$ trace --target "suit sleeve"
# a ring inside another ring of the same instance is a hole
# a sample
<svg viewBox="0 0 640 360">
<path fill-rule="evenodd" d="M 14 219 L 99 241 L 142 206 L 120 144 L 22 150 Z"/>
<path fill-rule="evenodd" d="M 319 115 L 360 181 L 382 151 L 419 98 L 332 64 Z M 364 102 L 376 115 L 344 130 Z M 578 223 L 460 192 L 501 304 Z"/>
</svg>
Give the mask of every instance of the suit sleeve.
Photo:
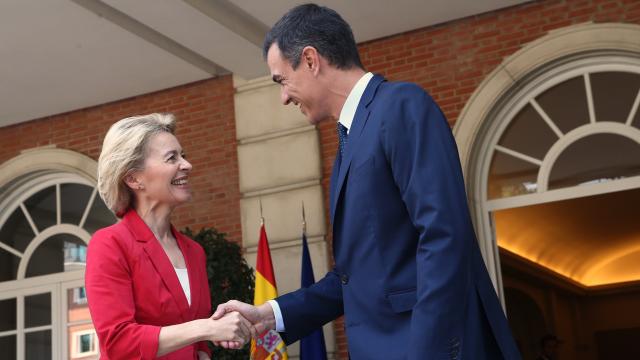
<svg viewBox="0 0 640 360">
<path fill-rule="evenodd" d="M 134 316 L 135 309 L 130 272 L 125 253 L 111 233 L 100 231 L 93 236 L 88 248 L 86 274 L 85 278 L 87 295 L 91 316 L 101 344 L 101 349 L 106 352 L 108 357 L 114 359 L 155 359 L 158 348 L 159 335 L 161 327 L 136 323 Z"/>
<path fill-rule="evenodd" d="M 470 281 L 469 274 L 471 241 L 474 237 L 469 215 L 457 150 L 450 128 L 442 112 L 431 98 L 419 87 L 409 84 L 400 86 L 393 93 L 382 122 L 381 133 L 381 142 L 395 181 L 412 222 L 419 236 L 416 246 L 417 290 L 417 301 L 412 311 L 409 359 L 435 358 L 446 357 L 461 338 L 466 305 L 465 293 Z"/>
<path fill-rule="evenodd" d="M 337 273 L 331 270 L 320 280 L 307 288 L 302 288 L 290 293 L 286 294 L 275 299 L 280 307 L 285 325 L 285 332 L 281 334 L 286 344 L 290 344 L 304 337 L 325 324 L 343 315 L 342 286 Z"/>
</svg>

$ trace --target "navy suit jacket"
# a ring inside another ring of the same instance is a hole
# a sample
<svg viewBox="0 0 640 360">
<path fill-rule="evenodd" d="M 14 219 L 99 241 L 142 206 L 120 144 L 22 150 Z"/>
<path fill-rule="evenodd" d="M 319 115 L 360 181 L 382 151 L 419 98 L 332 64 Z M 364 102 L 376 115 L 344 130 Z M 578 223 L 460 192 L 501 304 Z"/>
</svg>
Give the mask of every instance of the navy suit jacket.
<svg viewBox="0 0 640 360">
<path fill-rule="evenodd" d="M 286 330 L 282 335 L 287 343 L 296 341 L 320 326 L 344 314 L 349 353 L 352 359 L 520 359 L 519 354 L 481 256 L 470 218 L 456 145 L 449 126 L 439 107 L 425 91 L 415 84 L 387 82 L 380 76 L 374 76 L 368 85 L 357 108 L 343 157 L 338 154 L 331 179 L 330 198 L 335 268 L 313 286 L 278 297 Z"/>
</svg>

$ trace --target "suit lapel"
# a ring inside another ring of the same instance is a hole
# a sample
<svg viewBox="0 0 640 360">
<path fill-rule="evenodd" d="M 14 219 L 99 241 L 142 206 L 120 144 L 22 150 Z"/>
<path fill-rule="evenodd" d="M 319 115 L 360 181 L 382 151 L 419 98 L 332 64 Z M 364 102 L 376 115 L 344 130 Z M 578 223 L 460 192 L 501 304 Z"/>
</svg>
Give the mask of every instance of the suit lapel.
<svg viewBox="0 0 640 360">
<path fill-rule="evenodd" d="M 189 310 L 189 306 L 186 297 L 178 279 L 177 275 L 169 259 L 161 245 L 152 232 L 134 210 L 130 210 L 125 216 L 123 220 L 125 224 L 132 232 L 138 242 L 142 243 L 143 248 L 156 271 L 179 308 L 181 316 L 184 322 L 188 320 L 185 316 Z M 186 262 L 187 256 L 183 253 Z"/>
<path fill-rule="evenodd" d="M 339 171 L 341 160 L 340 154 L 338 149 L 336 156 L 332 170 L 333 169 L 330 180 L 330 215 L 333 220 L 333 215 L 335 211 L 335 207 L 336 201 L 335 202 L 336 194 L 336 185 L 338 178 Z"/>
<path fill-rule="evenodd" d="M 333 173 L 338 173 L 333 192 L 333 198 L 331 202 L 331 209 L 332 225 L 334 222 L 335 211 L 346 176 L 350 167 L 354 152 L 358 150 L 358 144 L 361 139 L 361 135 L 370 114 L 369 105 L 372 101 L 379 86 L 384 80 L 384 78 L 376 74 L 370 81 L 365 90 L 359 103 L 349 132 L 347 144 L 344 150 L 343 158 L 338 168 L 334 167 Z M 334 175 L 332 173 L 332 181 Z"/>
</svg>

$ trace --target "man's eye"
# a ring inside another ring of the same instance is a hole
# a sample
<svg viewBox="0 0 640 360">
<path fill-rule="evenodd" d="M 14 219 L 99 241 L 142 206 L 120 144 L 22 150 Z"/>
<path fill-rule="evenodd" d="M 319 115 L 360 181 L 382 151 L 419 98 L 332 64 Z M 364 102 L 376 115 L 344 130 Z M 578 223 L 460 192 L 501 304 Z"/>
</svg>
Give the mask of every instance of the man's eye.
<svg viewBox="0 0 640 360">
<path fill-rule="evenodd" d="M 181 157 L 184 159 L 187 159 L 187 155 L 183 153 L 182 155 L 181 153 Z"/>
</svg>

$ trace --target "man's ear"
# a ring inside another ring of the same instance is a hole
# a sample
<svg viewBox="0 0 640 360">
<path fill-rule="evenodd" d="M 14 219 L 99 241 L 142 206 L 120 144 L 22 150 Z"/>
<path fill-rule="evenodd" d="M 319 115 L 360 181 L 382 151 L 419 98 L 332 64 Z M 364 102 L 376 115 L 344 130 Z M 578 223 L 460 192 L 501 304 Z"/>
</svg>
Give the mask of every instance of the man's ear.
<svg viewBox="0 0 640 360">
<path fill-rule="evenodd" d="M 139 178 L 136 173 L 132 173 L 125 176 L 124 181 L 125 183 L 130 189 L 135 190 L 140 190 L 144 189 L 144 186 Z"/>
<path fill-rule="evenodd" d="M 306 46 L 302 51 L 301 57 L 302 57 L 301 61 L 300 66 L 304 66 L 305 69 L 312 71 L 316 76 L 320 69 L 320 55 L 314 47 L 310 46 Z"/>
</svg>

